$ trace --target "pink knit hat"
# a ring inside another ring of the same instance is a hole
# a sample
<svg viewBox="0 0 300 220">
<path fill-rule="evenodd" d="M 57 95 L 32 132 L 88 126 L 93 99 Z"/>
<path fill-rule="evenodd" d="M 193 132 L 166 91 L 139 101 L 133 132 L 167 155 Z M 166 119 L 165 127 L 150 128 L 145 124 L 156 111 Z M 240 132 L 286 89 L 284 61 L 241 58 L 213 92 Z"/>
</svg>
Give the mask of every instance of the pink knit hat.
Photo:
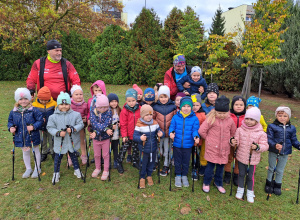
<svg viewBox="0 0 300 220">
<path fill-rule="evenodd" d="M 245 115 L 245 119 L 248 118 L 249 118 L 256 120 L 259 124 L 261 116 L 261 112 L 260 109 L 256 107 L 253 107 L 247 110 Z"/>
<path fill-rule="evenodd" d="M 106 96 L 102 94 L 97 94 L 96 99 L 96 107 L 108 107 L 109 105 L 109 101 L 107 97 L 108 96 Z"/>
<path fill-rule="evenodd" d="M 134 84 L 132 88 L 136 90 L 138 94 L 143 95 L 143 92 L 141 88 L 139 88 L 137 84 Z"/>
</svg>

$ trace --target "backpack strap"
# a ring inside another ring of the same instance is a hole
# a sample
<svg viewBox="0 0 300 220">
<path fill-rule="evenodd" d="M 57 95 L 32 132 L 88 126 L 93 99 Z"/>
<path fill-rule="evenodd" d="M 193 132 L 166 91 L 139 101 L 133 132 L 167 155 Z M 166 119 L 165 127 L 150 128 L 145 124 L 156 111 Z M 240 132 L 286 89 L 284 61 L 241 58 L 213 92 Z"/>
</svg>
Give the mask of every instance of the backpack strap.
<svg viewBox="0 0 300 220">
<path fill-rule="evenodd" d="M 40 60 L 40 68 L 39 77 L 40 87 L 41 89 L 44 85 L 44 75 L 45 61 L 47 57 L 41 57 Z"/>
</svg>

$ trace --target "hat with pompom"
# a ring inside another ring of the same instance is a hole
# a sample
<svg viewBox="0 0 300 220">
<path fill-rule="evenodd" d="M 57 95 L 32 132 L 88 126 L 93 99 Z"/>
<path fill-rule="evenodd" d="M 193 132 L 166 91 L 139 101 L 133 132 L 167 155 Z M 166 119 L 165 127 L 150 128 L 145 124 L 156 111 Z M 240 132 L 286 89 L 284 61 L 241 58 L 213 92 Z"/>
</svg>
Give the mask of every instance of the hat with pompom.
<svg viewBox="0 0 300 220">
<path fill-rule="evenodd" d="M 30 102 L 32 98 L 30 92 L 27 88 L 19 88 L 15 91 L 15 95 L 14 97 L 16 102 L 17 102 L 21 99 L 24 98 L 29 100 Z"/>
</svg>

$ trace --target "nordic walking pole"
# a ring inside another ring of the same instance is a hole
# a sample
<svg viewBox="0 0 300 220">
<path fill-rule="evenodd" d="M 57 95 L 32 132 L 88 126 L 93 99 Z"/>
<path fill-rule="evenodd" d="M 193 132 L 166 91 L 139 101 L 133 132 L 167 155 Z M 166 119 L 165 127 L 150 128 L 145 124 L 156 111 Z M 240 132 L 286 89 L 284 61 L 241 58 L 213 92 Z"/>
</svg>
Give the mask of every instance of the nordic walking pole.
<svg viewBox="0 0 300 220">
<path fill-rule="evenodd" d="M 235 145 L 234 148 L 233 163 L 231 175 L 231 184 L 230 195 L 228 196 L 232 196 L 232 192 L 233 186 L 234 175 L 235 161 L 236 157 L 237 145 Z"/>
<path fill-rule="evenodd" d="M 87 169 L 89 166 L 89 160 L 91 145 L 92 139 L 93 138 L 89 137 L 89 145 L 87 153 L 87 163 L 85 171 L 84 180 L 84 184 L 86 181 Z M 93 131 L 94 130 L 90 129 L 90 132 L 93 133 Z"/>
<path fill-rule="evenodd" d="M 247 172 L 246 177 L 245 184 L 244 188 L 246 189 L 247 185 L 247 182 L 249 174 L 248 170 L 250 166 L 251 159 L 252 155 L 252 152 L 253 150 L 251 146 L 250 151 L 249 158 L 249 162 L 248 167 L 246 171 Z M 244 199 L 244 193 L 243 195 L 243 201 Z"/>
<path fill-rule="evenodd" d="M 170 180 L 169 191 L 171 191 L 171 185 L 172 171 L 172 166 L 173 152 L 173 144 L 171 147 L 171 139 L 168 141 L 170 141 L 169 144 L 169 153 L 170 157 L 169 155 L 170 159 Z M 174 134 L 176 132 L 174 131 L 170 132 Z"/>
<path fill-rule="evenodd" d="M 298 186 L 297 197 L 296 204 L 300 203 L 299 202 L 299 194 L 300 180 L 300 171 L 299 169 L 299 173 Z"/>
<path fill-rule="evenodd" d="M 161 155 L 160 148 L 160 137 L 157 137 L 158 143 L 158 149 L 157 153 L 158 163 L 158 169 L 157 167 L 158 171 L 157 169 L 158 182 L 160 185 L 160 159 Z"/>
<path fill-rule="evenodd" d="M 12 173 L 12 181 L 14 181 L 14 170 L 15 156 L 15 133 L 13 133 L 13 144 L 12 159 L 13 170 Z M 15 125 L 12 126 L 15 127 Z"/>
<path fill-rule="evenodd" d="M 30 139 L 32 147 L 33 155 L 34 155 L 34 159 L 37 170 L 38 176 L 38 180 L 41 181 L 41 180 L 38 167 L 37 163 L 36 156 L 33 144 L 31 132 L 28 132 L 29 134 Z"/>
<path fill-rule="evenodd" d="M 59 159 L 60 161 L 60 157 L 63 143 L 64 139 L 64 137 L 62 137 L 61 140 L 61 142 L 59 154 Z M 57 163 L 57 167 L 54 173 L 54 180 L 52 184 L 55 185 L 56 179 L 56 174 L 58 170 L 58 165 Z M 55 164 L 54 165 L 55 167 Z"/>
<path fill-rule="evenodd" d="M 197 145 L 195 142 L 194 147 L 194 155 L 193 159 L 194 161 L 192 173 L 193 182 L 192 187 L 192 192 L 194 192 L 194 181 L 193 172 L 195 171 L 197 173 L 195 170 L 196 170 L 196 161 L 197 149 Z"/>
<path fill-rule="evenodd" d="M 140 185 L 139 182 L 140 184 L 141 174 L 142 168 L 143 158 L 144 150 L 145 142 L 147 141 L 143 141 L 142 153 L 140 157 L 140 165 L 139 176 L 138 185 L 138 189 L 140 189 Z"/>
</svg>

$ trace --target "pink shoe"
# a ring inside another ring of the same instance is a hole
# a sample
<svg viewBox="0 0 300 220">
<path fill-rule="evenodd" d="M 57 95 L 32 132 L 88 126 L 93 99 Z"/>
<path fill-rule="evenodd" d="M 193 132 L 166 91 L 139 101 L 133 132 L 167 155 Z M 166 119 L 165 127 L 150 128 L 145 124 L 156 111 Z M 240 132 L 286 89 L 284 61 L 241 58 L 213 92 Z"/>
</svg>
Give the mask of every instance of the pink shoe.
<svg viewBox="0 0 300 220">
<path fill-rule="evenodd" d="M 217 188 L 220 193 L 225 194 L 226 192 L 226 190 L 221 186 L 217 186 L 214 182 L 214 184 Z"/>
<path fill-rule="evenodd" d="M 101 169 L 99 170 L 100 169 L 95 169 L 92 174 L 93 179 L 94 178 L 98 178 L 96 177 L 101 173 Z"/>
<path fill-rule="evenodd" d="M 72 161 L 69 155 L 68 156 L 68 163 L 70 168 L 73 164 L 72 163 Z"/>
<path fill-rule="evenodd" d="M 109 171 L 104 171 L 101 177 L 101 180 L 105 181 L 105 179 L 106 181 L 109 175 Z"/>
<path fill-rule="evenodd" d="M 203 186 L 202 190 L 207 193 L 210 191 L 210 186 L 208 185 L 203 184 Z"/>
<path fill-rule="evenodd" d="M 83 166 L 84 165 L 87 164 L 87 156 L 85 155 L 81 155 L 80 157 L 82 161 Z"/>
</svg>

